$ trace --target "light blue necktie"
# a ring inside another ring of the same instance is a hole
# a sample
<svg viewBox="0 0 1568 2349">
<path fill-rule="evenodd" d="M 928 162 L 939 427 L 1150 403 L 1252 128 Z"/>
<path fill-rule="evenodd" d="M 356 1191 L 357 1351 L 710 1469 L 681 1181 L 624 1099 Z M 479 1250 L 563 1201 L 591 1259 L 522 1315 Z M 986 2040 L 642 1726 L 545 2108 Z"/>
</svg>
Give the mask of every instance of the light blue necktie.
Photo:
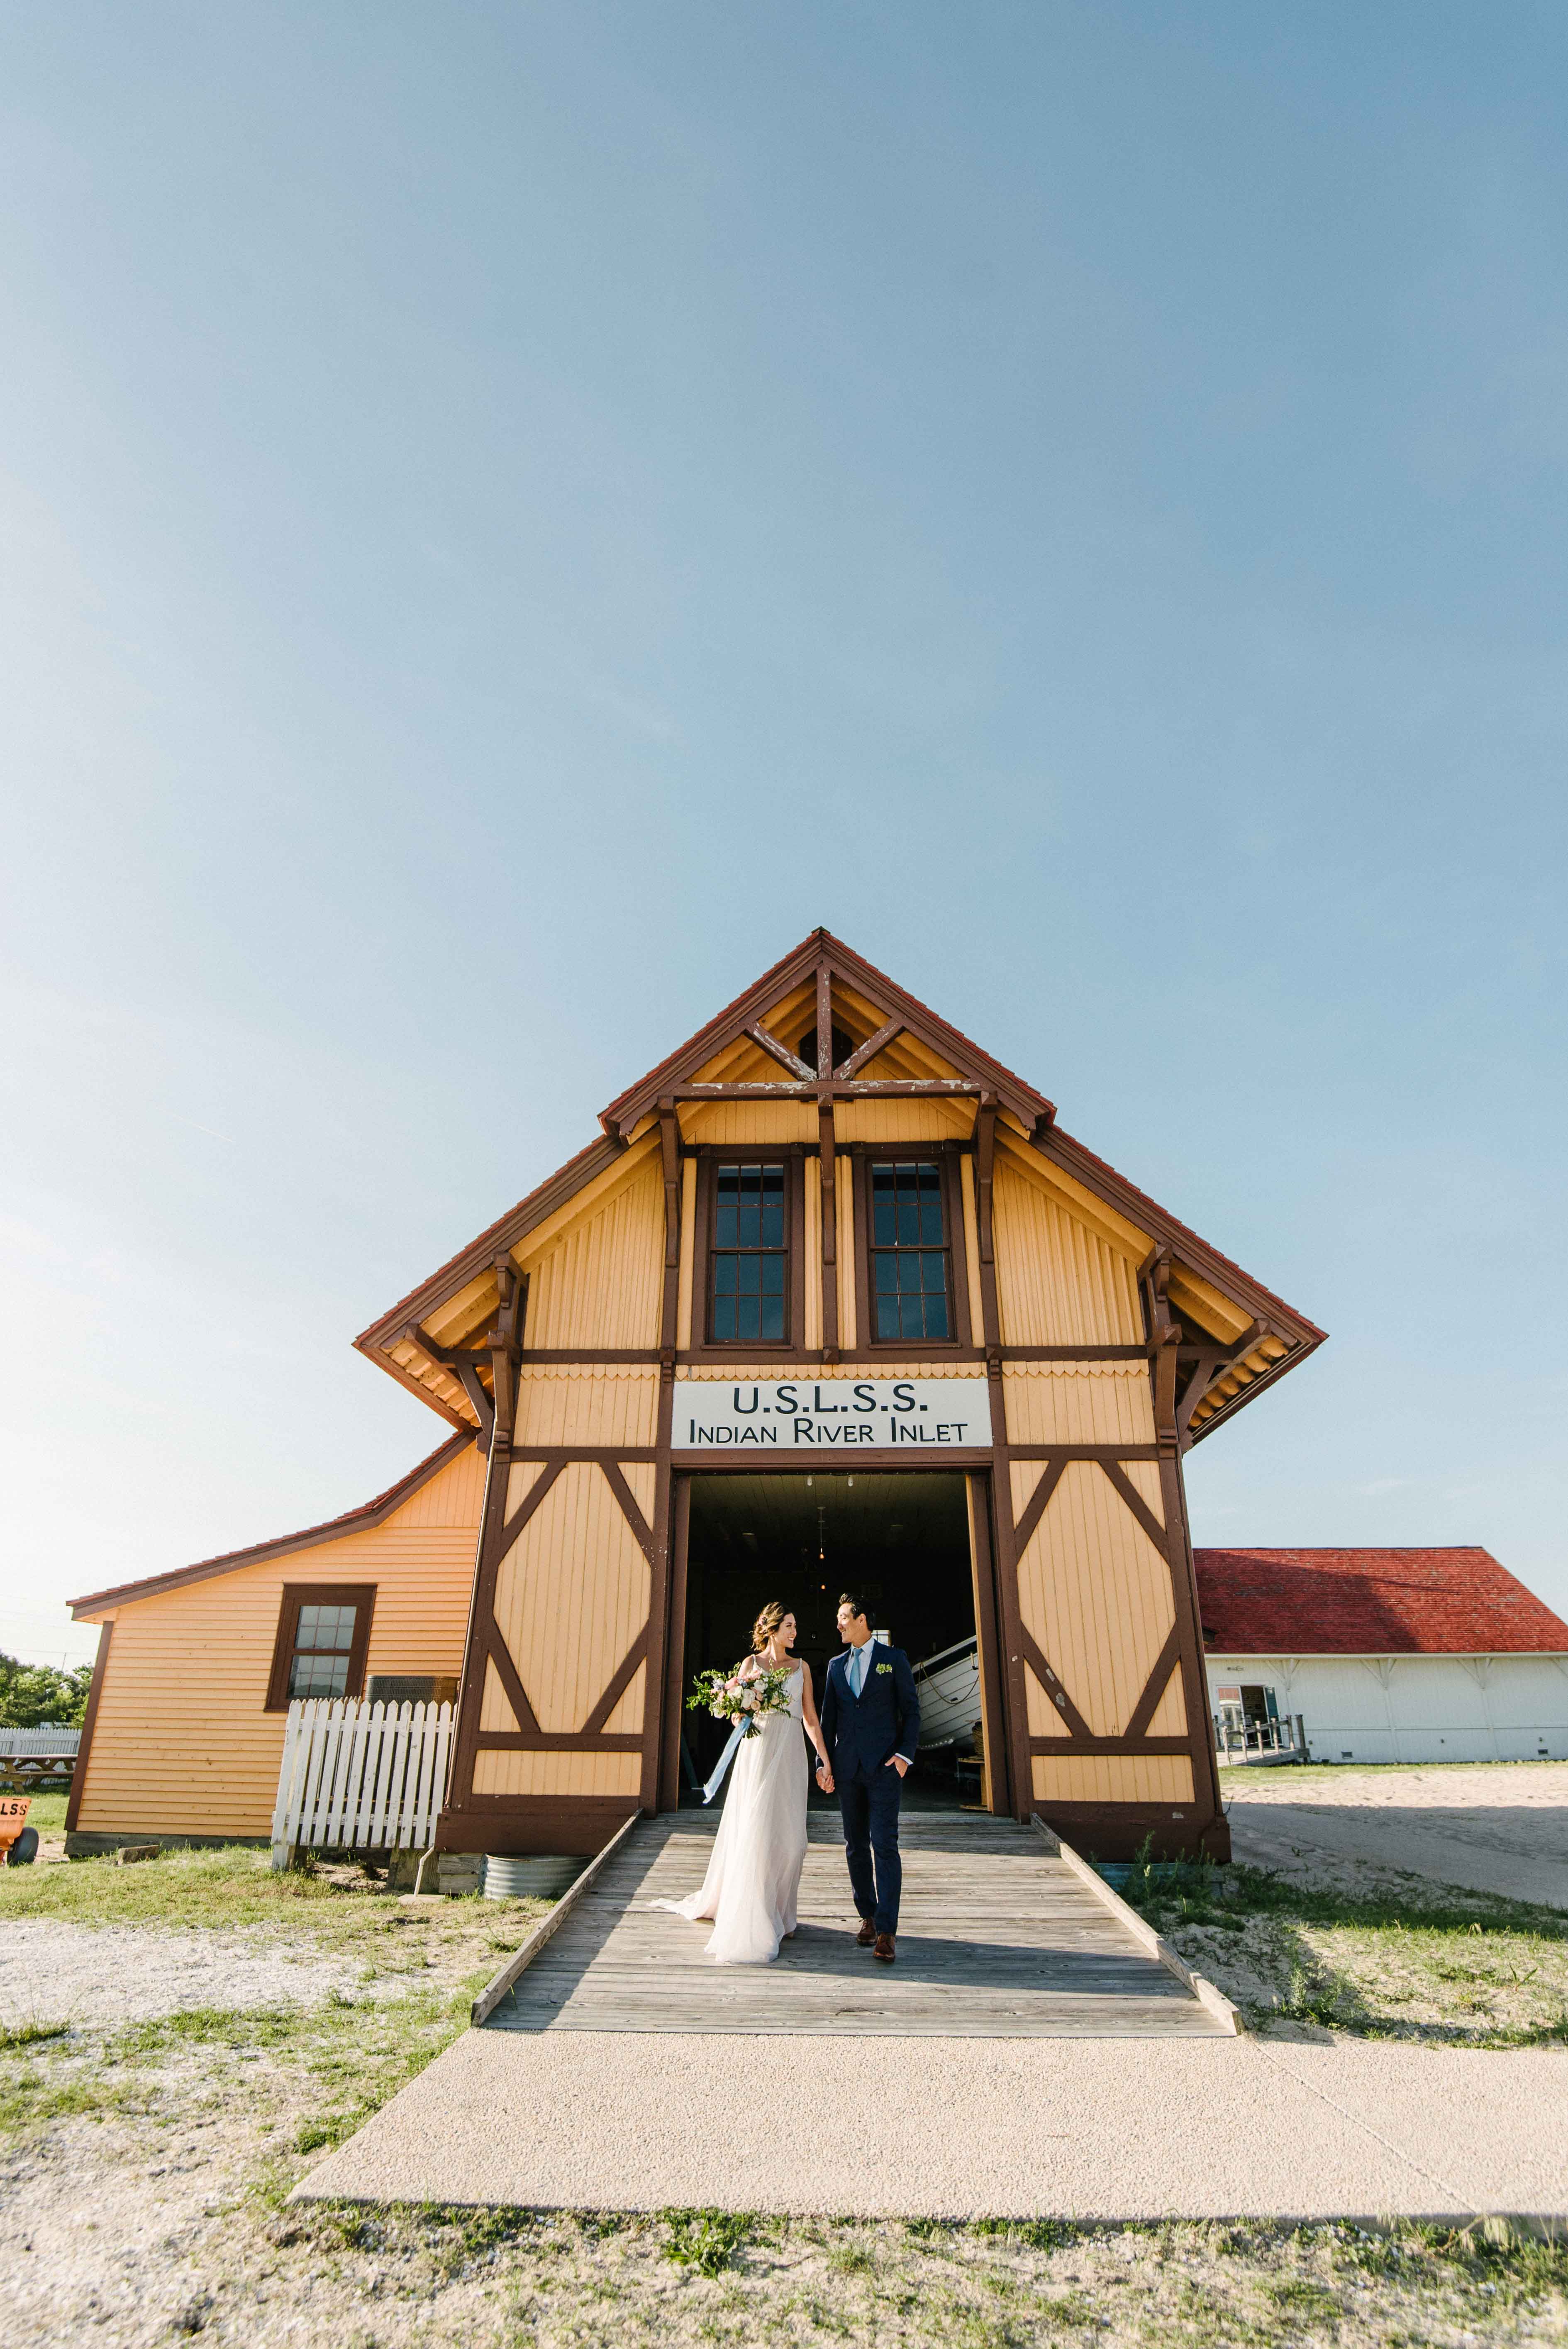
<svg viewBox="0 0 1568 2349">
<path fill-rule="evenodd" d="M 851 1665 L 854 1693 L 858 1700 L 862 1692 L 866 1670 L 866 1661 L 872 1643 L 869 1640 L 853 1651 Z"/>
</svg>

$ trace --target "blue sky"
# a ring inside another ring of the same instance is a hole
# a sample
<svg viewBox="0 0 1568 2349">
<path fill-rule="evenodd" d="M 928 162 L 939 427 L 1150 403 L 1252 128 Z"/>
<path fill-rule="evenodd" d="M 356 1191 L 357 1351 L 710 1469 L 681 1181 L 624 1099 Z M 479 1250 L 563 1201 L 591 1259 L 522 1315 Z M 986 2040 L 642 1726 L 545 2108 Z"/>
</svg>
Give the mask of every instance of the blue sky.
<svg viewBox="0 0 1568 2349">
<path fill-rule="evenodd" d="M 1053 1096 L 1066 1125 L 1332 1332 L 1328 1347 L 1191 1459 L 1195 1533 L 1211 1543 L 1483 1542 L 1563 1610 L 1563 878 L 1568 420 L 1568 21 L 1549 8 L 858 5 L 45 6 L 24 0 L 0 22 L 0 592 L 7 1499 L 0 1644 L 37 1657 L 89 1651 L 62 1599 L 312 1521 L 374 1493 L 439 1438 L 440 1424 L 348 1350 L 352 1334 L 589 1137 L 602 1104 L 810 927 L 825 921 Z"/>
</svg>

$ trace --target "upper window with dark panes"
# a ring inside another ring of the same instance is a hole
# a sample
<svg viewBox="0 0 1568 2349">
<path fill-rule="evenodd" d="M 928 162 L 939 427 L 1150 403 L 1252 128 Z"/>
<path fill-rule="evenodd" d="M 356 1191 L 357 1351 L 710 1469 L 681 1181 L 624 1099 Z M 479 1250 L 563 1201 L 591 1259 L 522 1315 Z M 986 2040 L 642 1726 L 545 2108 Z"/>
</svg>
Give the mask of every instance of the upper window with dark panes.
<svg viewBox="0 0 1568 2349">
<path fill-rule="evenodd" d="M 713 1167 L 709 1336 L 712 1342 L 785 1341 L 788 1254 L 787 1168 L 784 1164 L 719 1163 Z"/>
<path fill-rule="evenodd" d="M 871 1264 L 876 1340 L 946 1340 L 953 1336 L 943 1170 L 935 1162 L 872 1162 L 871 1166 Z"/>
<path fill-rule="evenodd" d="M 346 1694 L 357 1614 L 356 1606 L 306 1604 L 299 1607 L 288 1685 L 289 1699 L 339 1698 Z"/>
</svg>

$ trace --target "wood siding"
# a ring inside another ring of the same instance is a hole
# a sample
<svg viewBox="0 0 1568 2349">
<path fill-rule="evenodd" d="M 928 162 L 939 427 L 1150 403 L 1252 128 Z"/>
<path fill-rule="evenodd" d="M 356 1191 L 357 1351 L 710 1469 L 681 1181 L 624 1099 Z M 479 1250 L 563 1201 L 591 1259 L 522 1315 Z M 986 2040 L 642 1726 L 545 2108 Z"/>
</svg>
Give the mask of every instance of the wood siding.
<svg viewBox="0 0 1568 2349">
<path fill-rule="evenodd" d="M 557 1478 L 501 1562 L 496 1580 L 493 1617 L 542 1731 L 578 1733 L 634 1641 L 647 1623 L 650 1583 L 648 1562 L 598 1464 L 571 1462 Z M 514 1718 L 482 1722 L 485 1728 L 521 1728 Z"/>
<path fill-rule="evenodd" d="M 470 1446 L 379 1526 L 126 1605 L 118 1613 L 76 1824 L 79 1832 L 266 1837 L 270 1832 L 286 1715 L 263 1710 L 284 1583 L 373 1584 L 377 1592 L 366 1664 L 367 1674 L 457 1674 L 461 1663 L 486 1463 Z"/>
<path fill-rule="evenodd" d="M 1041 1175 L 1026 1173 L 1015 1153 L 997 1151 L 994 1195 L 1000 1336 L 1004 1345 L 1140 1344 L 1144 1339 L 1143 1320 L 1138 1292 L 1138 1261 L 1089 1226 Z"/>
<path fill-rule="evenodd" d="M 622 1183 L 563 1233 L 542 1254 L 522 1259 L 529 1279 L 527 1338 L 531 1349 L 654 1347 L 658 1342 L 664 1205 L 662 1180 L 655 1154 L 641 1149 Z"/>
<path fill-rule="evenodd" d="M 634 1449 L 652 1445 L 655 1438 L 659 1378 L 655 1368 L 620 1364 L 594 1364 L 573 1367 L 525 1366 L 520 1377 L 515 1449 L 621 1445 Z"/>
<path fill-rule="evenodd" d="M 1043 1804 L 1146 1805 L 1190 1804 L 1195 1799 L 1192 1764 L 1187 1756 L 1077 1756 L 1035 1755 L 1032 1765 L 1035 1797 Z"/>
<path fill-rule="evenodd" d="M 1170 1567 L 1096 1462 L 1068 1463 L 1018 1566 L 1022 1619 L 1093 1734 L 1110 1737 L 1123 1733 L 1176 1619 Z M 1016 1461 L 1012 1467 L 1015 1516 L 1020 1515 L 1043 1471 Z"/>
<path fill-rule="evenodd" d="M 1016 1446 L 1093 1444 L 1147 1446 L 1156 1440 L 1149 1373 L 1145 1363 L 1050 1363 L 1006 1364 L 1003 1378 L 1009 1439 Z"/>
</svg>

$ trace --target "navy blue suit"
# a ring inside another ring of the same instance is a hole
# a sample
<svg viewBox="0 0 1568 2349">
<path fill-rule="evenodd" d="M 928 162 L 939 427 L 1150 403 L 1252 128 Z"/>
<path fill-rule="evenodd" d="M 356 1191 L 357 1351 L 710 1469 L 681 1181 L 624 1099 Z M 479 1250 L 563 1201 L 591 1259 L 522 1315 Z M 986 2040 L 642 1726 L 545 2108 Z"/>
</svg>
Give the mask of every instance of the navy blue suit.
<svg viewBox="0 0 1568 2349">
<path fill-rule="evenodd" d="M 919 1704 L 913 1672 L 904 1651 L 873 1640 L 870 1644 L 864 1684 L 858 1699 L 848 1676 L 850 1651 L 834 1657 L 829 1663 L 819 1717 L 841 1806 L 850 1877 L 857 1910 L 882 1933 L 896 1932 L 902 1884 L 898 1834 L 902 1779 L 898 1770 L 886 1766 L 896 1754 L 913 1760 L 919 1739 Z"/>
</svg>

